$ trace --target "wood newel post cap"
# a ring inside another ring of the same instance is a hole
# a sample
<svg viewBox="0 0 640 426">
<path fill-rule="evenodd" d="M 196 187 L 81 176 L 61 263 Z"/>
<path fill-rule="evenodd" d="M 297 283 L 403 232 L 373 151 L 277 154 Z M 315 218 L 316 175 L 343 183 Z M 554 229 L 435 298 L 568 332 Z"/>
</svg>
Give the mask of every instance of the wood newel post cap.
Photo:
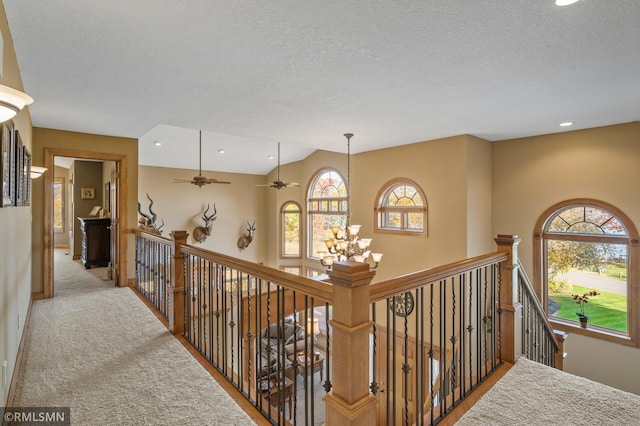
<svg viewBox="0 0 640 426">
<path fill-rule="evenodd" d="M 175 230 L 171 232 L 171 239 L 174 241 L 182 243 L 186 242 L 187 238 L 189 234 L 186 230 Z"/>
<path fill-rule="evenodd" d="M 371 270 L 369 264 L 349 260 L 344 262 L 337 262 L 332 265 L 332 269 L 327 271 L 329 277 L 332 284 L 348 287 L 355 287 L 369 284 L 375 275 L 375 271 Z"/>
<path fill-rule="evenodd" d="M 499 235 L 494 239 L 497 245 L 500 246 L 517 246 L 520 242 L 521 240 L 518 235 L 501 234 L 497 234 Z"/>
</svg>

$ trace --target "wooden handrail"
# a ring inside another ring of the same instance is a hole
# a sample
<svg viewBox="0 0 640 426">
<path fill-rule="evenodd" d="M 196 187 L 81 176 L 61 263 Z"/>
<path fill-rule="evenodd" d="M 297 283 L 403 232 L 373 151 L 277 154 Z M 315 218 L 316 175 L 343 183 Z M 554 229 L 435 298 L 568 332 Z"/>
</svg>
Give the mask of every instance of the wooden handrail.
<svg viewBox="0 0 640 426">
<path fill-rule="evenodd" d="M 154 234 L 138 229 L 133 229 L 131 233 L 142 236 L 146 239 L 158 242 L 164 244 L 169 244 L 171 243 L 171 239 L 167 237 L 164 237 L 160 235 Z"/>
<path fill-rule="evenodd" d="M 290 290 L 296 291 L 324 302 L 333 303 L 333 285 L 329 283 L 293 274 L 270 267 L 258 264 L 252 262 L 188 245 L 184 245 L 179 248 L 182 253 L 202 258 L 202 259 L 236 269 L 253 276 L 276 284 Z"/>
<path fill-rule="evenodd" d="M 421 286 L 427 285 L 452 276 L 502 262 L 508 260 L 508 254 L 500 252 L 495 252 L 431 268 L 400 276 L 387 280 L 372 284 L 371 289 L 370 303 L 374 303 Z"/>
</svg>

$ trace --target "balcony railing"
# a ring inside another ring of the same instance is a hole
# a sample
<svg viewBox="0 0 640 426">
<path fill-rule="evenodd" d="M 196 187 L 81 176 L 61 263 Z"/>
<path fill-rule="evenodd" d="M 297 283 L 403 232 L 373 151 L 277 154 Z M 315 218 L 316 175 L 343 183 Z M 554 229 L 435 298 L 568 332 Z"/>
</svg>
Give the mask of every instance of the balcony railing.
<svg viewBox="0 0 640 426">
<path fill-rule="evenodd" d="M 517 237 L 499 236 L 497 252 L 371 284 L 375 273 L 365 264 L 353 262 L 336 263 L 323 279 L 311 279 L 187 245 L 185 231 L 174 231 L 170 241 L 136 231 L 136 288 L 150 300 L 158 300 L 160 292 L 167 297 L 159 303 L 151 302 L 159 309 L 166 305 L 170 330 L 181 335 L 224 376 L 273 424 L 351 424 L 358 422 L 384 425 L 437 424 L 464 400 L 503 362 L 513 363 L 523 350 L 537 345 L 538 340 L 519 345 L 519 330 L 540 306 L 521 298 L 522 288 L 518 281 Z M 535 328 L 534 336 L 544 336 L 543 350 L 525 352 L 539 361 L 552 359 L 558 350 L 550 330 L 545 326 Z M 146 286 L 146 282 L 162 281 L 171 287 Z M 170 259 L 171 267 L 155 272 Z"/>
</svg>

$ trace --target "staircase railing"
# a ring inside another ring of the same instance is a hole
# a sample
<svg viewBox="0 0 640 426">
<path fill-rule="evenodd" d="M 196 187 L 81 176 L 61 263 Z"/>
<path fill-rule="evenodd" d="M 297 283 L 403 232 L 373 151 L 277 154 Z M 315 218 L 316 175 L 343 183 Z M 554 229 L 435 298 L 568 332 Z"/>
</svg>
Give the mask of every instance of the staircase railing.
<svg viewBox="0 0 640 426">
<path fill-rule="evenodd" d="M 518 268 L 518 300 L 521 305 L 522 315 L 522 352 L 527 358 L 549 366 L 556 367 L 556 361 L 560 350 L 554 331 L 542 306 L 523 268 Z"/>
<path fill-rule="evenodd" d="M 372 315 L 377 338 L 374 342 L 374 364 L 372 389 L 379 395 L 380 413 L 377 424 L 434 424 L 441 420 L 502 363 L 500 332 L 500 310 L 496 301 L 501 289 L 501 265 L 508 260 L 508 254 L 498 252 L 414 273 L 371 285 Z"/>
<path fill-rule="evenodd" d="M 160 310 L 165 308 L 170 330 L 182 336 L 257 409 L 273 424 L 435 424 L 441 421 L 504 362 L 513 363 L 522 350 L 537 360 L 548 360 L 554 347 L 551 340 L 542 337 L 551 330 L 524 274 L 520 274 L 516 248 L 519 240 L 516 236 L 498 236 L 496 252 L 371 284 L 375 273 L 365 264 L 354 262 L 335 263 L 324 281 L 304 277 L 188 245 L 186 231 L 173 231 L 170 240 L 136 231 L 136 288 Z M 518 329 L 532 330 L 520 346 Z M 319 336 L 316 323 L 324 331 Z"/>
<path fill-rule="evenodd" d="M 168 319 L 168 307 L 169 299 L 168 290 L 171 284 L 171 240 L 163 237 L 145 233 L 137 232 L 135 235 L 135 287 L 158 311 L 165 319 Z"/>
</svg>

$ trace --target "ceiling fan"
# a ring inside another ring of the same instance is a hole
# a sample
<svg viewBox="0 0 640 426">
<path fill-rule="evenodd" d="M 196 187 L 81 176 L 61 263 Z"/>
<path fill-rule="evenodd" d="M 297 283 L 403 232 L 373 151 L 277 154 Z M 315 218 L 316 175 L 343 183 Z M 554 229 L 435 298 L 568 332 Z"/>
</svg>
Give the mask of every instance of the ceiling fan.
<svg viewBox="0 0 640 426">
<path fill-rule="evenodd" d="M 287 183 L 283 182 L 280 178 L 280 144 L 278 141 L 278 155 L 277 176 L 277 180 L 267 184 L 261 184 L 256 186 L 262 186 L 271 187 L 279 190 L 283 188 L 292 187 L 299 187 L 299 183 L 295 182 L 291 182 Z"/>
<path fill-rule="evenodd" d="M 201 188 L 203 185 L 215 183 L 218 184 L 229 184 L 232 182 L 225 181 L 221 181 L 214 178 L 208 178 L 202 175 L 202 131 L 199 131 L 199 172 L 198 176 L 194 176 L 192 180 L 176 179 L 173 180 L 173 183 L 190 183 L 195 185 Z"/>
</svg>

